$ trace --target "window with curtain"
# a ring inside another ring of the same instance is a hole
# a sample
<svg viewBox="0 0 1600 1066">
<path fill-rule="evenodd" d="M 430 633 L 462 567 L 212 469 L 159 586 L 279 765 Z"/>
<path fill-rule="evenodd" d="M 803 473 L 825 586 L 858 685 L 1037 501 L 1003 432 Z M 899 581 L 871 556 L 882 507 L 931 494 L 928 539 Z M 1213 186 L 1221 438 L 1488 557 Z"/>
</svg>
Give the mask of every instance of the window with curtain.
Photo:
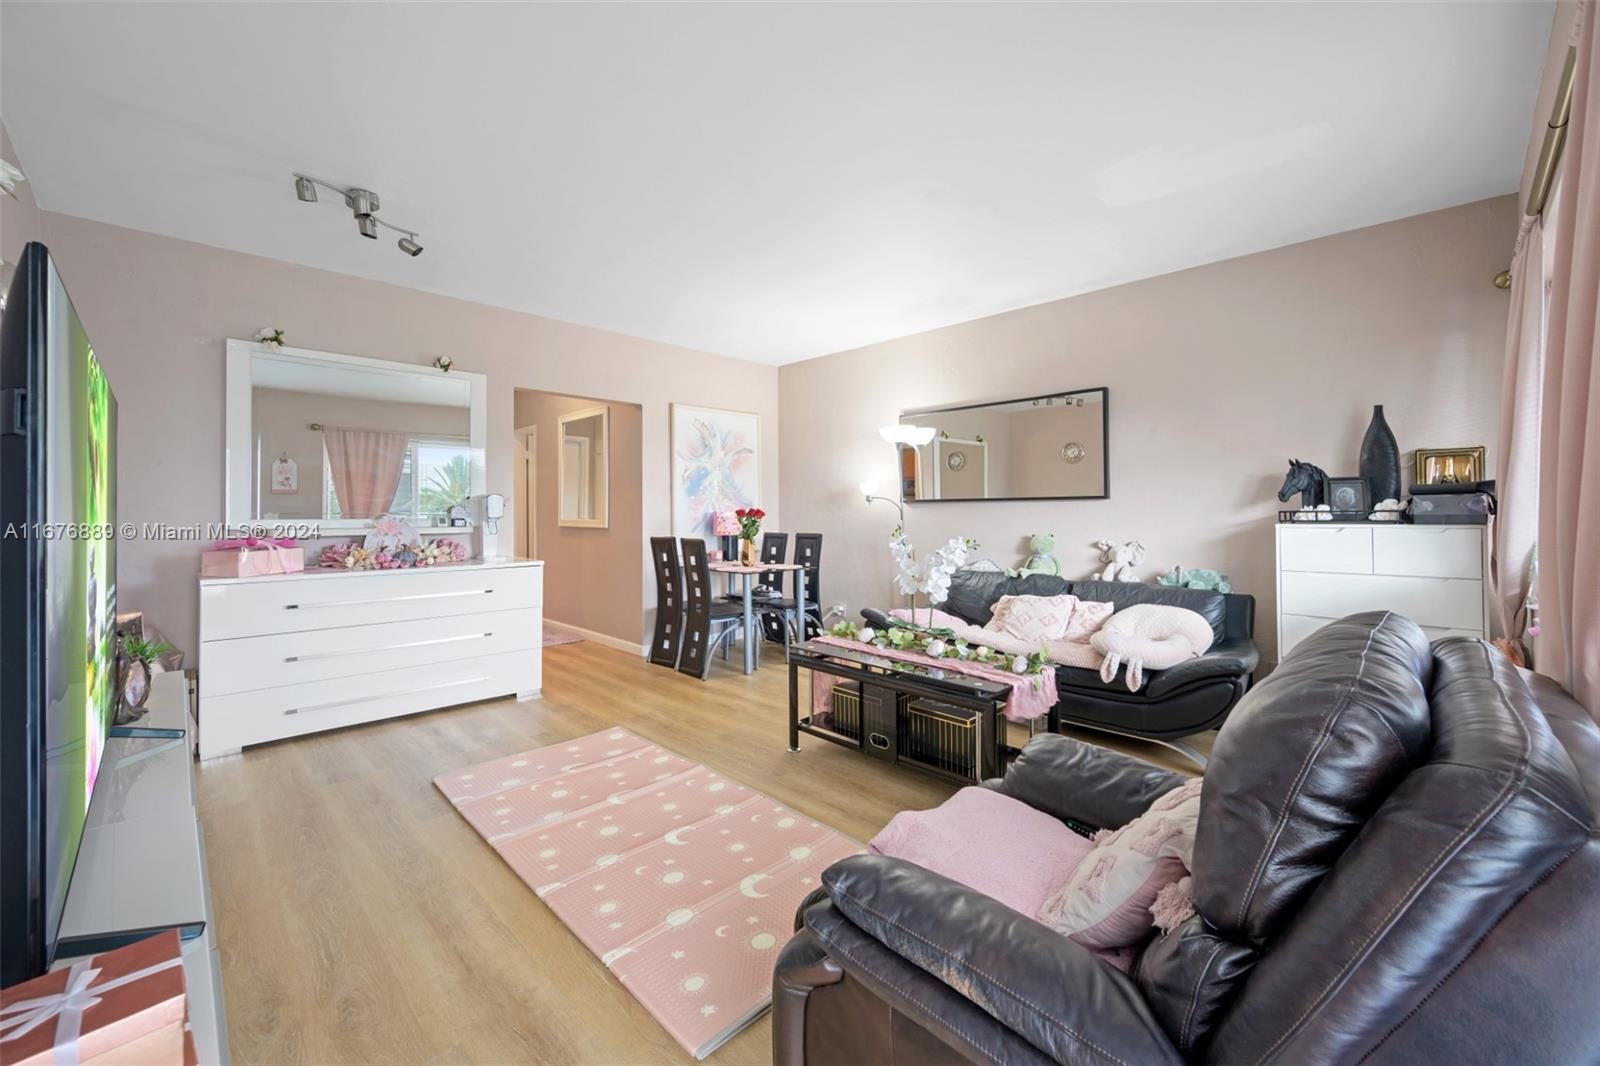
<svg viewBox="0 0 1600 1066">
<path fill-rule="evenodd" d="M 398 482 L 387 512 L 406 519 L 414 525 L 438 525 L 447 519 L 448 509 L 454 505 L 467 503 L 471 493 L 471 453 L 467 438 L 440 436 L 411 436 L 407 440 Z M 343 517 L 329 451 L 325 444 L 323 452 L 324 519 L 335 520 Z"/>
</svg>

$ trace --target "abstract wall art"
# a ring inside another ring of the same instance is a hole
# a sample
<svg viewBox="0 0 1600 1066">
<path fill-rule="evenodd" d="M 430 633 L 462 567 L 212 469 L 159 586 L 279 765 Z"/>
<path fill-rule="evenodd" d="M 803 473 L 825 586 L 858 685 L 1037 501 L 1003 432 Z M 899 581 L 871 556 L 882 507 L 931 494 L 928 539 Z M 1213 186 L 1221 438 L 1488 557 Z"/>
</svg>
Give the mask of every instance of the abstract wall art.
<svg viewBox="0 0 1600 1066">
<path fill-rule="evenodd" d="M 682 404 L 671 404 L 672 491 L 672 528 L 674 536 L 712 539 L 714 516 L 719 512 L 760 505 L 760 420 L 758 415 Z"/>
</svg>

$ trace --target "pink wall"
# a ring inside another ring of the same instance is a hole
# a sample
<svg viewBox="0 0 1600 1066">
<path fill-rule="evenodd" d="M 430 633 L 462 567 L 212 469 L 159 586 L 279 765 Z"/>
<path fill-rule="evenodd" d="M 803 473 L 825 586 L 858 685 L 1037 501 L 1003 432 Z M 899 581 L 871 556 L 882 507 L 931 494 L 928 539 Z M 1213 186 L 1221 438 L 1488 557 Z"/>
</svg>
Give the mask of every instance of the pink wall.
<svg viewBox="0 0 1600 1066">
<path fill-rule="evenodd" d="M 1355 474 L 1360 441 L 1374 403 L 1382 403 L 1402 448 L 1495 443 L 1507 296 L 1489 281 L 1508 261 L 1516 224 L 1513 197 L 1501 197 L 1066 299 L 781 368 L 781 501 L 788 527 L 824 532 L 823 597 L 850 607 L 890 602 L 892 566 L 885 542 L 896 518 L 887 504 L 866 505 L 855 487 L 864 480 L 895 484 L 894 454 L 875 432 L 905 409 L 1002 399 L 1101 385 L 1110 387 L 1111 498 L 1101 501 L 911 504 L 907 524 L 914 543 L 924 548 L 951 536 L 973 536 L 1003 565 L 1017 565 L 1028 533 L 1054 532 L 1065 574 L 1081 577 L 1093 569 L 1095 539 L 1142 539 L 1150 548 L 1146 578 L 1175 566 L 1219 568 L 1258 600 L 1257 641 L 1275 658 L 1274 497 L 1291 457 L 1316 462 L 1334 475 Z"/>
<path fill-rule="evenodd" d="M 222 521 L 224 340 L 251 336 L 265 324 L 284 327 L 292 345 L 420 364 L 448 352 L 458 368 L 488 375 L 488 490 L 513 495 L 513 390 L 528 387 L 579 395 L 597 395 L 642 405 L 643 529 L 653 532 L 669 529 L 668 410 L 674 400 L 754 411 L 762 417 L 765 499 L 777 496 L 778 376 L 776 368 L 47 212 L 43 213 L 44 235 L 119 400 L 119 517 L 132 522 L 200 523 Z M 141 610 L 186 651 L 195 651 L 197 545 L 134 540 L 119 549 L 119 592 L 124 607 Z M 644 568 L 645 544 L 640 542 L 636 559 L 620 563 L 638 584 L 643 604 L 653 609 L 654 587 Z M 501 544 L 515 544 L 514 514 L 501 525 Z M 644 644 L 653 613 L 647 609 L 634 640 Z"/>
</svg>

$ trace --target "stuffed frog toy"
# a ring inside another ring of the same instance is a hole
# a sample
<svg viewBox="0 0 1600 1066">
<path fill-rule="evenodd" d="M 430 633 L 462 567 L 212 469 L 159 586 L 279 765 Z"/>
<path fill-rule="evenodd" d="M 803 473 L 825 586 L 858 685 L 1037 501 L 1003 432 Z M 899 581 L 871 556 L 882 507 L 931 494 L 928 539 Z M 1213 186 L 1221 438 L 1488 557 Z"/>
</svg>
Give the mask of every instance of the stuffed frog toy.
<svg viewBox="0 0 1600 1066">
<path fill-rule="evenodd" d="M 1034 574 L 1044 574 L 1059 577 L 1060 565 L 1051 553 L 1055 546 L 1054 534 L 1035 534 L 1030 537 L 1028 544 L 1031 554 L 1020 568 L 1007 572 L 1009 576 L 1024 577 Z"/>
</svg>

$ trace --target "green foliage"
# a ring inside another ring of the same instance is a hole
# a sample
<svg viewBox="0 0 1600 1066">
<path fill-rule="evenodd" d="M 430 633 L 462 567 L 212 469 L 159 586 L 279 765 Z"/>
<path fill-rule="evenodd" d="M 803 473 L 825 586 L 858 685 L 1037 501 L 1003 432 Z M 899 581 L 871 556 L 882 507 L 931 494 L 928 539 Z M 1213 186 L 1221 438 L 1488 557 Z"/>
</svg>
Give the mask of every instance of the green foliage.
<svg viewBox="0 0 1600 1066">
<path fill-rule="evenodd" d="M 141 638 L 132 637 L 124 639 L 123 646 L 126 653 L 129 657 L 147 665 L 172 650 L 171 644 L 161 641 L 147 641 Z"/>
<path fill-rule="evenodd" d="M 465 502 L 471 496 L 471 471 L 469 459 L 463 454 L 454 457 L 447 463 L 432 470 L 429 479 L 419 492 L 419 504 L 423 514 L 443 514 L 452 506 Z"/>
</svg>

